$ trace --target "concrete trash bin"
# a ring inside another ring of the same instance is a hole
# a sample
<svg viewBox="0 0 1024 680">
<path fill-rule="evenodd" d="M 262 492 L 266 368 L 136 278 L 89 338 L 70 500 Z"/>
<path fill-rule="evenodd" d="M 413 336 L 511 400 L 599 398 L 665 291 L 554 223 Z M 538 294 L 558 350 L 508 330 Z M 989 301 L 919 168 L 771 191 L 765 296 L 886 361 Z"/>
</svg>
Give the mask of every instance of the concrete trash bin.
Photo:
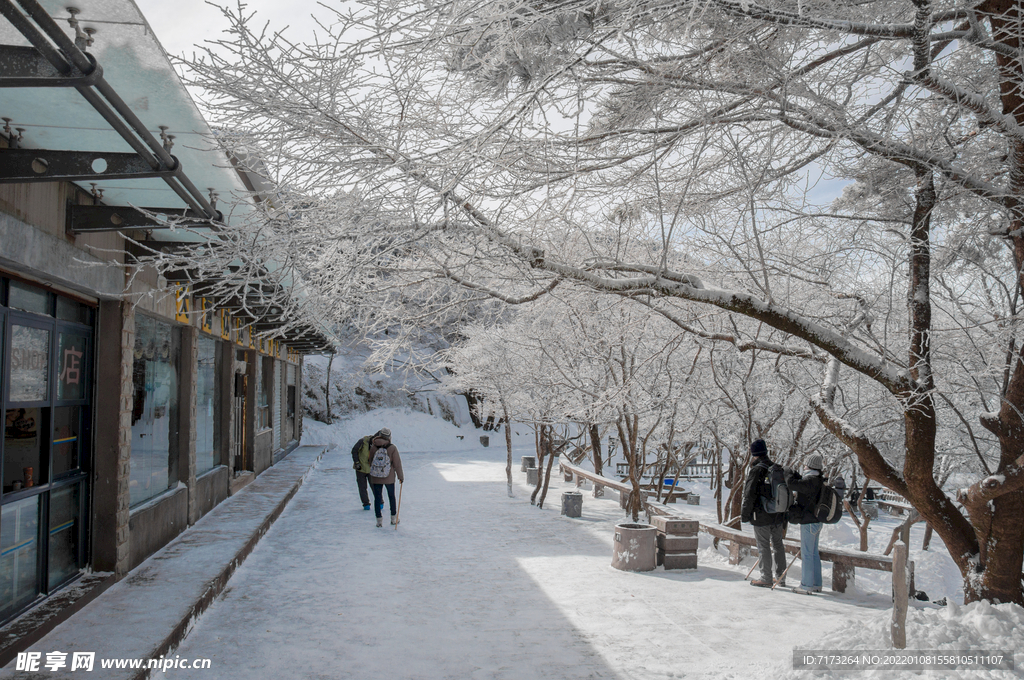
<svg viewBox="0 0 1024 680">
<path fill-rule="evenodd" d="M 536 468 L 536 456 L 522 456 L 521 461 L 521 471 L 526 471 L 530 468 Z"/>
<path fill-rule="evenodd" d="M 653 525 L 634 523 L 616 524 L 614 538 L 612 564 L 614 568 L 626 571 L 651 571 L 656 568 L 657 546 L 657 530 Z"/>
<path fill-rule="evenodd" d="M 562 493 L 562 510 L 561 514 L 573 518 L 580 518 L 582 513 L 582 509 L 583 493 L 576 491 L 567 491 Z"/>
<path fill-rule="evenodd" d="M 692 505 L 700 505 L 700 496 L 696 494 L 687 494 L 686 500 L 687 504 Z"/>
<path fill-rule="evenodd" d="M 538 482 L 538 467 L 531 467 L 526 469 L 527 477 L 527 483 L 530 485 L 536 486 Z"/>
</svg>

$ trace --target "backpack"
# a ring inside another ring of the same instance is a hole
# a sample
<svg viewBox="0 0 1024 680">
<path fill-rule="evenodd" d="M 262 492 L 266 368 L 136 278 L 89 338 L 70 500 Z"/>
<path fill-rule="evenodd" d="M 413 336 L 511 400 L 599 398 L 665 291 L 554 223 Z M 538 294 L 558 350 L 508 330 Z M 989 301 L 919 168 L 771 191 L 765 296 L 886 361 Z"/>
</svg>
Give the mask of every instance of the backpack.
<svg viewBox="0 0 1024 680">
<path fill-rule="evenodd" d="M 391 460 L 388 451 L 388 447 L 378 447 L 374 454 L 373 459 L 370 465 L 370 477 L 382 478 L 387 477 L 391 471 Z"/>
<path fill-rule="evenodd" d="M 820 496 L 814 510 L 814 515 L 817 522 L 829 524 L 838 523 L 842 517 L 843 513 L 843 508 L 840 495 L 833 487 L 823 483 Z"/>
<path fill-rule="evenodd" d="M 784 468 L 777 464 L 772 464 L 767 470 L 763 480 L 760 500 L 763 510 L 767 513 L 771 514 L 784 513 L 788 511 L 792 500 L 792 495 L 786 481 Z"/>
</svg>

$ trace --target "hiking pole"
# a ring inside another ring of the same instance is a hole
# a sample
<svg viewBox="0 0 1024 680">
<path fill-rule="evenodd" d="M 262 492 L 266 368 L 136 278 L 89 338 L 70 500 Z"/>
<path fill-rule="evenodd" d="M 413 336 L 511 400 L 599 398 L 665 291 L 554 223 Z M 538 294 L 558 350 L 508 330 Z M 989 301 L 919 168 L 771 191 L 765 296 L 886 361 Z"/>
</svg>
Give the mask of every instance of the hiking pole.
<svg viewBox="0 0 1024 680">
<path fill-rule="evenodd" d="M 756 560 L 754 564 L 748 572 L 748 573 L 745 577 L 745 581 L 748 580 L 753 571 L 759 564 L 761 560 L 760 555 L 759 555 L 757 560 Z"/>
<path fill-rule="evenodd" d="M 395 524 L 395 530 L 397 531 L 398 526 L 399 522 L 402 491 L 404 484 L 400 481 L 399 488 L 399 494 L 398 501 L 396 509 Z"/>
<path fill-rule="evenodd" d="M 795 562 L 800 553 L 797 553 L 789 563 L 782 575 L 774 581 L 772 586 L 772 590 L 774 590 L 776 586 L 784 580 L 789 570 Z"/>
</svg>

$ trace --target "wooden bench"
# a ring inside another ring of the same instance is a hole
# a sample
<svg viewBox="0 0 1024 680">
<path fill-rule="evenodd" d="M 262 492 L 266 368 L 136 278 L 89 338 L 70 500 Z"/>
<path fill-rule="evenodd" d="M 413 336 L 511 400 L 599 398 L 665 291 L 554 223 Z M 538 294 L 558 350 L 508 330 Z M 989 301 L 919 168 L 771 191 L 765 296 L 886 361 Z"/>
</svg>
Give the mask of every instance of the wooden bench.
<svg viewBox="0 0 1024 680">
<path fill-rule="evenodd" d="M 559 460 L 560 471 L 566 476 L 572 474 L 575 478 L 578 486 L 580 481 L 584 479 L 592 481 L 595 485 L 595 495 L 597 495 L 601 487 L 611 488 L 619 492 L 621 497 L 620 506 L 624 501 L 625 497 L 629 494 L 632 489 L 632 485 L 628 483 L 598 475 L 593 472 L 587 471 L 577 465 Z M 646 500 L 646 492 L 641 492 L 644 496 Z"/>
<path fill-rule="evenodd" d="M 913 509 L 913 507 L 907 503 L 878 498 L 876 498 L 875 503 L 881 508 L 892 514 L 902 516 L 910 513 Z"/>
<path fill-rule="evenodd" d="M 847 587 L 853 584 L 857 567 L 868 569 L 891 572 L 893 562 L 891 557 L 851 550 L 818 547 L 821 560 L 832 563 L 832 591 L 841 593 L 846 591 Z M 742 546 L 756 547 L 756 540 L 753 534 L 718 524 L 701 522 L 699 529 L 719 539 L 729 541 L 729 564 L 738 564 L 742 558 L 741 551 Z M 788 555 L 800 555 L 800 544 L 798 540 L 786 539 L 782 542 Z M 910 561 L 911 591 L 913 593 L 913 563 Z"/>
</svg>

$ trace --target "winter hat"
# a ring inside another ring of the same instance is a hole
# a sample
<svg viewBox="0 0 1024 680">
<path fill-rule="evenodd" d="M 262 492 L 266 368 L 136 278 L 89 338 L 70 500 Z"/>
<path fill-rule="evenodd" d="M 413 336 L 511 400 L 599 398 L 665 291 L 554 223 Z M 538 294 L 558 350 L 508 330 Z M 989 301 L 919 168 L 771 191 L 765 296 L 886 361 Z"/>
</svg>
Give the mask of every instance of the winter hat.
<svg viewBox="0 0 1024 680">
<path fill-rule="evenodd" d="M 391 433 L 390 429 L 386 428 L 382 428 L 378 433 L 379 436 L 386 439 L 391 439 Z"/>
<path fill-rule="evenodd" d="M 816 470 L 820 472 L 823 468 L 823 460 L 821 455 L 817 453 L 812 453 L 805 459 L 805 466 L 809 469 Z"/>
<path fill-rule="evenodd" d="M 750 452 L 752 456 L 765 456 L 768 452 L 766 444 L 763 439 L 755 439 L 750 446 Z"/>
</svg>

